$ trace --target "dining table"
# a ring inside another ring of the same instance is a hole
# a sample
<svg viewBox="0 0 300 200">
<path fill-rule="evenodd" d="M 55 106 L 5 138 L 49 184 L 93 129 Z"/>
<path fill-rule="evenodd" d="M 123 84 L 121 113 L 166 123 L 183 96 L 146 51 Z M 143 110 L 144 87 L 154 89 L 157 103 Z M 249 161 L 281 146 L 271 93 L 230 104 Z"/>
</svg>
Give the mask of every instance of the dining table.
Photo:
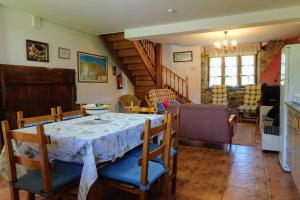
<svg viewBox="0 0 300 200">
<path fill-rule="evenodd" d="M 89 190 L 93 184 L 98 179 L 97 168 L 102 163 L 112 162 L 123 156 L 129 151 L 143 143 L 141 136 L 144 129 L 144 123 L 146 119 L 151 119 L 151 126 L 158 126 L 163 120 L 163 115 L 149 114 L 119 113 L 109 112 L 101 115 L 101 120 L 97 120 L 95 116 L 89 116 L 58 122 L 44 124 L 45 133 L 50 136 L 51 144 L 47 146 L 48 154 L 50 161 L 56 159 L 69 162 L 82 163 L 83 167 L 82 174 L 80 180 L 78 194 L 78 199 L 83 200 L 87 199 Z M 38 159 L 39 154 L 37 145 L 28 143 L 14 142 L 14 149 L 16 154 Z M 5 151 L 3 149 L 0 159 L 0 176 L 7 176 Z M 16 130 L 25 133 L 35 133 L 37 129 L 34 126 L 26 128 Z M 18 166 L 18 171 L 19 175 L 26 173 L 26 171 Z"/>
</svg>

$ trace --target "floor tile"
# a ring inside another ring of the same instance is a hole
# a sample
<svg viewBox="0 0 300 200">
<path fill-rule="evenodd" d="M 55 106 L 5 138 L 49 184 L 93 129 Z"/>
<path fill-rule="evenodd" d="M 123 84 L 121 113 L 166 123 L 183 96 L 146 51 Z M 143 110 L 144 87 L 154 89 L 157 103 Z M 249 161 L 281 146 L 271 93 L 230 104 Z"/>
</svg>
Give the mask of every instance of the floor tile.
<svg viewBox="0 0 300 200">
<path fill-rule="evenodd" d="M 225 192 L 223 196 L 222 200 L 269 200 L 269 197 L 267 193 L 263 193 L 251 190 L 244 189 L 240 188 L 232 187 L 228 187 Z"/>
</svg>

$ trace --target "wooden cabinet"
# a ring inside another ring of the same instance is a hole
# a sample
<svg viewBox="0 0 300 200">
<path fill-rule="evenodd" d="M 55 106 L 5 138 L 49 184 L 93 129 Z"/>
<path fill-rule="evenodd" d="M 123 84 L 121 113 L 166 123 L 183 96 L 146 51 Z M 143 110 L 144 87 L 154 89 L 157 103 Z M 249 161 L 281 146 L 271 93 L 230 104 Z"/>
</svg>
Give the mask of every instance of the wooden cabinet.
<svg viewBox="0 0 300 200">
<path fill-rule="evenodd" d="M 292 176 L 296 185 L 298 189 L 299 192 L 300 190 L 300 111 L 298 111 L 292 108 L 289 108 L 288 115 L 288 159 L 291 170 Z"/>
<path fill-rule="evenodd" d="M 9 65 L 0 65 L 0 97 L 1 120 L 5 119 L 9 121 L 12 128 L 16 128 L 16 111 L 24 111 L 24 116 L 27 117 L 49 114 L 51 107 L 62 106 L 63 110 L 66 111 L 74 110 L 76 99 L 75 70 L 71 69 L 51 68 Z M 1 140 L 0 142 L 0 149 L 1 147 Z"/>
</svg>

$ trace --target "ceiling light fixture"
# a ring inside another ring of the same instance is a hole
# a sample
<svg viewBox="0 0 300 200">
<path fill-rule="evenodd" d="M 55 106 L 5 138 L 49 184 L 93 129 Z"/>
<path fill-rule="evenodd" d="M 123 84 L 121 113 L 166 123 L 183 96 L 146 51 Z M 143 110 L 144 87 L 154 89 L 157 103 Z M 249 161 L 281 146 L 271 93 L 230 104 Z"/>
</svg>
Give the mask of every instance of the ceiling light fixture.
<svg viewBox="0 0 300 200">
<path fill-rule="evenodd" d="M 222 42 L 218 41 L 215 42 L 214 45 L 217 51 L 218 50 L 220 54 L 222 52 L 227 53 L 229 51 L 230 51 L 236 48 L 237 44 L 238 44 L 236 40 L 229 40 L 227 34 L 228 36 L 228 31 L 224 31 L 224 40 Z"/>
<path fill-rule="evenodd" d="M 169 13 L 175 13 L 177 11 L 174 9 L 170 8 L 166 11 Z"/>
</svg>

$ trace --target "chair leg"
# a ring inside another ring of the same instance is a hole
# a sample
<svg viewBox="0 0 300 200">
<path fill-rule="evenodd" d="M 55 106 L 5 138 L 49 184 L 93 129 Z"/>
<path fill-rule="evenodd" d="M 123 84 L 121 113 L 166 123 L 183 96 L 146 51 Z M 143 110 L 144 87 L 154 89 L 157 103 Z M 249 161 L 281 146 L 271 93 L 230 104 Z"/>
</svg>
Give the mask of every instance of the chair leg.
<svg viewBox="0 0 300 200">
<path fill-rule="evenodd" d="M 35 194 L 31 193 L 28 193 L 28 200 L 35 200 Z"/>
<path fill-rule="evenodd" d="M 147 200 L 147 192 L 143 191 L 141 191 L 140 194 L 139 200 Z"/>
<path fill-rule="evenodd" d="M 166 173 L 163 177 L 163 190 L 164 200 L 170 200 L 171 194 L 171 186 L 170 177 L 170 173 Z"/>
<path fill-rule="evenodd" d="M 10 185 L 9 192 L 10 190 L 10 199 L 13 200 L 19 200 L 20 198 L 19 194 L 19 190 L 18 190 L 12 187 L 14 186 Z"/>
<path fill-rule="evenodd" d="M 173 159 L 173 169 L 172 176 L 173 174 L 172 178 L 171 182 L 172 182 L 171 190 L 173 195 L 176 195 L 176 191 L 177 175 L 178 159 L 178 155 L 175 155 Z"/>
</svg>

